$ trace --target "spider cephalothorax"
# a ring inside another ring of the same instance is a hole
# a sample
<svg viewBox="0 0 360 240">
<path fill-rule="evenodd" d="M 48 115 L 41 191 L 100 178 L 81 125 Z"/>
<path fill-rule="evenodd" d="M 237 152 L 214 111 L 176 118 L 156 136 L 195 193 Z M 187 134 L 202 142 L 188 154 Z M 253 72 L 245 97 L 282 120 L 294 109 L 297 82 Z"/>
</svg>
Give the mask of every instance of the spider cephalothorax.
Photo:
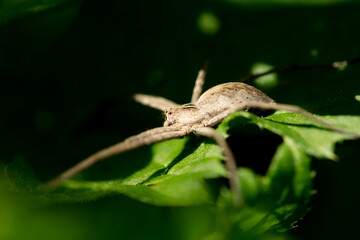
<svg viewBox="0 0 360 240">
<path fill-rule="evenodd" d="M 191 101 L 191 103 L 180 105 L 161 97 L 139 94 L 134 95 L 134 99 L 143 104 L 163 111 L 166 118 L 164 126 L 152 129 L 126 139 L 124 141 L 99 151 L 80 162 L 76 165 L 64 172 L 54 179 L 45 184 L 45 189 L 51 189 L 56 187 L 63 181 L 72 177 L 99 161 L 103 160 L 111 156 L 140 147 L 140 146 L 154 143 L 170 139 L 182 137 L 191 133 L 212 138 L 222 149 L 226 167 L 229 173 L 229 179 L 230 187 L 234 195 L 234 201 L 237 206 L 241 205 L 242 199 L 239 181 L 237 177 L 237 169 L 235 159 L 229 147 L 224 138 L 211 127 L 218 124 L 228 116 L 236 111 L 252 109 L 267 110 L 283 110 L 298 113 L 314 121 L 331 130 L 344 134 L 359 138 L 360 134 L 349 132 L 338 128 L 314 116 L 305 110 L 295 105 L 281 104 L 276 103 L 264 93 L 257 89 L 247 84 L 236 82 L 220 84 L 212 88 L 201 94 L 206 72 L 203 68 L 199 73 L 196 81 Z"/>
<path fill-rule="evenodd" d="M 201 124 L 204 119 L 204 116 L 198 107 L 194 104 L 185 104 L 180 106 L 176 106 L 165 109 L 164 113 L 165 117 L 164 127 L 173 126 L 190 126 L 197 125 Z"/>
</svg>

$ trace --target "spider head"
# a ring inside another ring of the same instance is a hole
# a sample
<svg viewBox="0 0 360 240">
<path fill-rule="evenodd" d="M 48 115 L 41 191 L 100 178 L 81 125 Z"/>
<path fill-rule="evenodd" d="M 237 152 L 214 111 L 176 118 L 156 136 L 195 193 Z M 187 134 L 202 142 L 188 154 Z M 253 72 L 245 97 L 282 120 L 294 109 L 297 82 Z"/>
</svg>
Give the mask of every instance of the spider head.
<svg viewBox="0 0 360 240">
<path fill-rule="evenodd" d="M 164 114 L 166 118 L 166 121 L 164 122 L 164 126 L 181 125 L 193 125 L 199 123 L 203 120 L 203 117 L 198 108 L 193 104 L 184 104 L 184 105 L 172 107 L 165 109 Z"/>
</svg>

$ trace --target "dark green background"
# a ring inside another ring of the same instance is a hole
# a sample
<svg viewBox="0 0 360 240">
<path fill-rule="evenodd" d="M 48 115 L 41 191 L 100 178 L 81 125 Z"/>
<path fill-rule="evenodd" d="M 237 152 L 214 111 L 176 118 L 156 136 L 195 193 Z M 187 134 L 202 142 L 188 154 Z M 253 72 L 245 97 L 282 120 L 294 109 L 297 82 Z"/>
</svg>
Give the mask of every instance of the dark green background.
<svg viewBox="0 0 360 240">
<path fill-rule="evenodd" d="M 13 162 L 24 168 L 21 164 L 26 162 L 40 181 L 45 181 L 97 150 L 119 141 L 129 136 L 162 124 L 161 114 L 131 101 L 132 94 L 139 92 L 163 96 L 179 103 L 188 103 L 197 72 L 206 58 L 210 57 L 210 65 L 205 89 L 220 83 L 237 80 L 248 74 L 252 65 L 257 62 L 264 62 L 276 67 L 294 64 L 324 64 L 360 56 L 360 5 L 355 1 L 337 1 L 334 5 L 323 1 L 214 1 L 70 1 L 25 1 L 23 5 L 15 1 L 0 1 L 0 105 L 1 109 L 0 128 L 0 160 L 6 164 Z M 0 188 L 0 210 L 0 224 L 12 239 L 194 239 L 207 232 L 213 221 L 205 208 L 162 208 L 144 204 L 121 196 L 110 197 L 93 202 L 70 204 L 42 205 L 18 193 L 8 192 L 6 187 Z M 287 237 L 304 239 L 329 238 L 338 239 L 353 238 L 357 235 L 359 184 L 359 140 L 342 144 L 336 150 L 341 162 L 314 159 L 313 166 L 317 173 L 315 187 L 318 191 L 311 204 L 314 208 Z M 298 104 L 317 114 L 359 114 L 359 105 L 354 96 L 360 93 L 360 65 L 351 65 L 344 71 L 307 70 L 282 73 L 277 88 L 264 90 L 278 102 Z M 255 129 L 241 129 L 230 141 L 235 153 L 251 157 L 254 161 L 248 164 L 262 173 L 280 141 L 279 137 Z M 126 176 L 145 165 L 149 158 L 149 148 L 145 147 L 140 151 L 125 153 L 130 162 L 105 161 L 86 173 L 94 179 L 108 179 Z M 205 34 L 198 25 L 199 16 L 204 12 L 211 13 L 220 21 L 220 30 L 214 35 Z"/>
</svg>

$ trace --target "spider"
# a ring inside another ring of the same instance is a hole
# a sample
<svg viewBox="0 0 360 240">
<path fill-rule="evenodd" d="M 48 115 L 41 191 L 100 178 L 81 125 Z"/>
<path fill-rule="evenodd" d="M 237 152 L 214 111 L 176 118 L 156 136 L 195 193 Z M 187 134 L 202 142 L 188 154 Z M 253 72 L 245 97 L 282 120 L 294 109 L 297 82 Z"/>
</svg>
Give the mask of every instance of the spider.
<svg viewBox="0 0 360 240">
<path fill-rule="evenodd" d="M 226 141 L 213 127 L 223 121 L 226 117 L 235 112 L 243 110 L 255 109 L 262 110 L 283 110 L 300 114 L 320 124 L 330 130 L 355 137 L 360 137 L 360 134 L 349 132 L 338 128 L 312 115 L 311 113 L 296 105 L 282 104 L 277 103 L 261 91 L 250 85 L 239 82 L 231 82 L 217 85 L 202 93 L 204 83 L 206 74 L 206 64 L 198 73 L 190 104 L 179 105 L 171 101 L 161 97 L 142 94 L 135 94 L 133 99 L 142 104 L 163 111 L 166 118 L 163 126 L 151 129 L 130 137 L 121 142 L 109 147 L 96 152 L 61 174 L 44 185 L 44 189 L 54 189 L 65 180 L 69 179 L 98 162 L 117 154 L 143 146 L 171 139 L 183 137 L 192 133 L 211 138 L 221 147 L 225 163 L 226 168 L 229 174 L 229 182 L 230 188 L 234 195 L 234 201 L 236 205 L 241 206 L 242 200 L 240 185 L 237 175 L 237 168 L 234 156 Z"/>
</svg>

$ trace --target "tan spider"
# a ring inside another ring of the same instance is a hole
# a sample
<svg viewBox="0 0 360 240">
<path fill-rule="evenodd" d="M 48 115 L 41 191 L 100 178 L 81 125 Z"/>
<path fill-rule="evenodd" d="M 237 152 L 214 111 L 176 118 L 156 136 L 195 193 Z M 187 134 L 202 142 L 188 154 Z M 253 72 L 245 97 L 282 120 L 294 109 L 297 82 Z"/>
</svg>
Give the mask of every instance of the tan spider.
<svg viewBox="0 0 360 240">
<path fill-rule="evenodd" d="M 63 181 L 72 177 L 91 166 L 95 163 L 111 156 L 143 146 L 166 140 L 182 137 L 191 133 L 212 138 L 222 149 L 226 167 L 229 173 L 229 179 L 230 187 L 234 195 L 235 204 L 239 206 L 242 204 L 242 199 L 240 185 L 237 175 L 237 168 L 235 159 L 228 145 L 223 137 L 212 128 L 232 113 L 242 110 L 254 109 L 265 110 L 283 110 L 300 114 L 316 122 L 333 131 L 355 137 L 360 137 L 360 135 L 340 129 L 314 116 L 307 111 L 295 105 L 281 104 L 277 103 L 261 91 L 245 83 L 235 82 L 226 83 L 218 85 L 202 93 L 206 73 L 205 66 L 198 74 L 192 96 L 191 103 L 180 105 L 161 97 L 139 94 L 134 95 L 134 99 L 138 102 L 156 109 L 163 111 L 166 118 L 164 126 L 152 129 L 126 139 L 124 141 L 99 151 L 90 156 L 64 172 L 44 185 L 44 189 L 52 189 L 58 186 Z"/>
</svg>

